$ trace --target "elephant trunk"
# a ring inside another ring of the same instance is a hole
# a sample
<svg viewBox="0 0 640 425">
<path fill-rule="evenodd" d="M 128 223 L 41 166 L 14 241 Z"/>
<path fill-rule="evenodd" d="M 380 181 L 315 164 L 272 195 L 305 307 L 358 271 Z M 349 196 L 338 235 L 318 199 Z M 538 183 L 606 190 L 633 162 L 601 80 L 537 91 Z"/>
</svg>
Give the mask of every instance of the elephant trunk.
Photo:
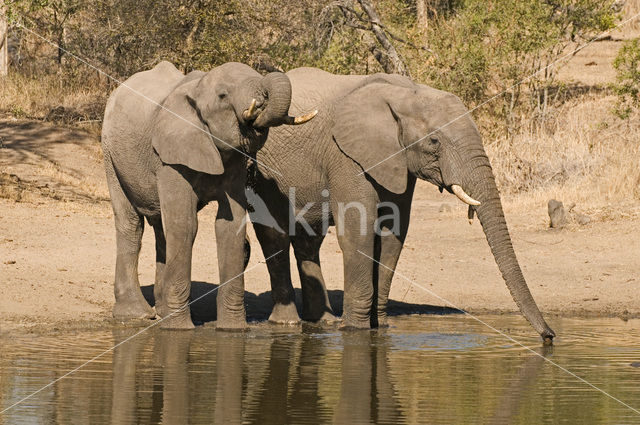
<svg viewBox="0 0 640 425">
<path fill-rule="evenodd" d="M 284 74 L 279 72 L 272 72 L 263 77 L 260 84 L 260 88 L 264 97 L 266 105 L 254 121 L 254 126 L 262 128 L 277 126 L 285 123 L 287 118 L 291 100 L 291 84 L 288 77 Z"/>
<path fill-rule="evenodd" d="M 480 134 L 472 136 L 477 139 L 467 143 L 467 159 L 463 161 L 460 156 L 454 155 L 462 164 L 453 169 L 465 169 L 470 170 L 468 174 L 454 182 L 456 184 L 460 183 L 470 196 L 482 203 L 474 207 L 493 255 L 505 282 L 514 300 L 522 313 L 532 326 L 542 337 L 546 344 L 550 344 L 555 334 L 545 321 L 527 285 L 516 256 L 509 233 L 494 175 L 481 143 L 477 140 Z"/>
</svg>

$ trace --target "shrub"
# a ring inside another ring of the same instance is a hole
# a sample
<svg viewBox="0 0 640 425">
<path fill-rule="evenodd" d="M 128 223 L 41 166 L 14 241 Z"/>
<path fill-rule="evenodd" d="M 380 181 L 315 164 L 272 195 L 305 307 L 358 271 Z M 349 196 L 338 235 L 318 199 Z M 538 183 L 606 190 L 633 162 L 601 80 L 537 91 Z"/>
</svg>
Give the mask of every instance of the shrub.
<svg viewBox="0 0 640 425">
<path fill-rule="evenodd" d="M 624 119 L 628 118 L 632 111 L 640 105 L 640 100 L 639 96 L 640 92 L 640 39 L 636 38 L 625 42 L 619 51 L 613 63 L 616 73 L 616 83 L 612 86 L 618 97 L 614 111 L 620 118 Z"/>
</svg>

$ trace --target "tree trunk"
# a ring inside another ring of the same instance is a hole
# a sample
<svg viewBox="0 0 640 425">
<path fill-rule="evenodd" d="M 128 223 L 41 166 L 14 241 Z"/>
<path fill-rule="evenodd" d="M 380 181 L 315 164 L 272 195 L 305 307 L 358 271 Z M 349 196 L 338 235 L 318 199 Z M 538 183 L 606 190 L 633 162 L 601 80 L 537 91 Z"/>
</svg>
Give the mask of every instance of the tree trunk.
<svg viewBox="0 0 640 425">
<path fill-rule="evenodd" d="M 427 4 L 428 0 L 416 0 L 417 19 L 418 29 L 422 30 L 426 29 L 428 24 L 428 8 Z"/>
<path fill-rule="evenodd" d="M 8 72 L 8 26 L 4 1 L 0 0 L 0 76 L 6 76 Z"/>
<path fill-rule="evenodd" d="M 410 76 L 409 71 L 395 48 L 385 33 L 383 29 L 378 15 L 370 0 L 357 0 L 363 10 L 369 18 L 371 26 L 371 30 L 380 44 L 385 50 L 388 57 L 394 68 L 394 72 L 406 76 Z M 389 72 L 383 63 L 376 57 L 384 68 L 386 72 Z M 370 49 L 375 57 L 375 49 Z"/>
</svg>

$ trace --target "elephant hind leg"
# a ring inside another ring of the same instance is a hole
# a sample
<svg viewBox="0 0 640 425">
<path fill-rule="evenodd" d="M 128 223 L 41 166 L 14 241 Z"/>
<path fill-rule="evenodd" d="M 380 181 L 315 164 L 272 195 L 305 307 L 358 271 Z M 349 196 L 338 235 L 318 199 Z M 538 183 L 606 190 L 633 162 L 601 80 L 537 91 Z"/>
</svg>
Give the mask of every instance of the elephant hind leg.
<svg viewBox="0 0 640 425">
<path fill-rule="evenodd" d="M 115 303 L 113 310 L 113 317 L 119 320 L 150 318 L 155 318 L 155 311 L 146 301 L 141 291 L 138 278 L 138 259 L 144 227 L 142 216 L 138 214 L 126 196 L 114 171 L 109 155 L 105 153 L 105 162 L 107 179 L 114 213 L 116 232 L 117 255 L 114 287 Z"/>
<path fill-rule="evenodd" d="M 290 268 L 290 259 L 289 250 L 290 240 L 288 235 L 284 234 L 273 228 L 262 225 L 254 222 L 254 228 L 265 258 L 268 258 L 267 265 L 270 276 L 272 292 L 272 297 L 274 305 L 271 313 L 269 317 L 270 322 L 285 324 L 293 324 L 301 322 L 297 311 L 295 303 L 295 294 L 291 279 Z"/>
<path fill-rule="evenodd" d="M 315 322 L 322 321 L 332 322 L 337 320 L 330 305 L 327 291 L 320 264 L 319 252 L 324 236 L 318 236 L 314 237 L 306 236 L 298 237 L 293 240 L 293 246 L 301 282 L 303 303 L 303 319 L 309 321 Z"/>
</svg>

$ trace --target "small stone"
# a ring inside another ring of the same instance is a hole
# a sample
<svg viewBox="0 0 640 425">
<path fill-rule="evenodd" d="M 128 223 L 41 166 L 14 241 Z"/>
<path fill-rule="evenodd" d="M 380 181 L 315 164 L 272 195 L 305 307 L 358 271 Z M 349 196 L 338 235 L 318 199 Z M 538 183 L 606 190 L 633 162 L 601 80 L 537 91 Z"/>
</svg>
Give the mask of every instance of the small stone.
<svg viewBox="0 0 640 425">
<path fill-rule="evenodd" d="M 439 213 L 447 212 L 451 212 L 452 210 L 452 209 L 451 205 L 447 203 L 443 203 L 439 208 Z"/>
<path fill-rule="evenodd" d="M 579 213 L 575 213 L 574 217 L 576 222 L 581 225 L 586 225 L 590 223 L 591 222 L 591 218 L 589 216 Z"/>
<path fill-rule="evenodd" d="M 548 203 L 548 212 L 550 219 L 550 227 L 559 229 L 564 227 L 567 223 L 567 215 L 563 203 L 554 199 L 550 199 Z"/>
</svg>

